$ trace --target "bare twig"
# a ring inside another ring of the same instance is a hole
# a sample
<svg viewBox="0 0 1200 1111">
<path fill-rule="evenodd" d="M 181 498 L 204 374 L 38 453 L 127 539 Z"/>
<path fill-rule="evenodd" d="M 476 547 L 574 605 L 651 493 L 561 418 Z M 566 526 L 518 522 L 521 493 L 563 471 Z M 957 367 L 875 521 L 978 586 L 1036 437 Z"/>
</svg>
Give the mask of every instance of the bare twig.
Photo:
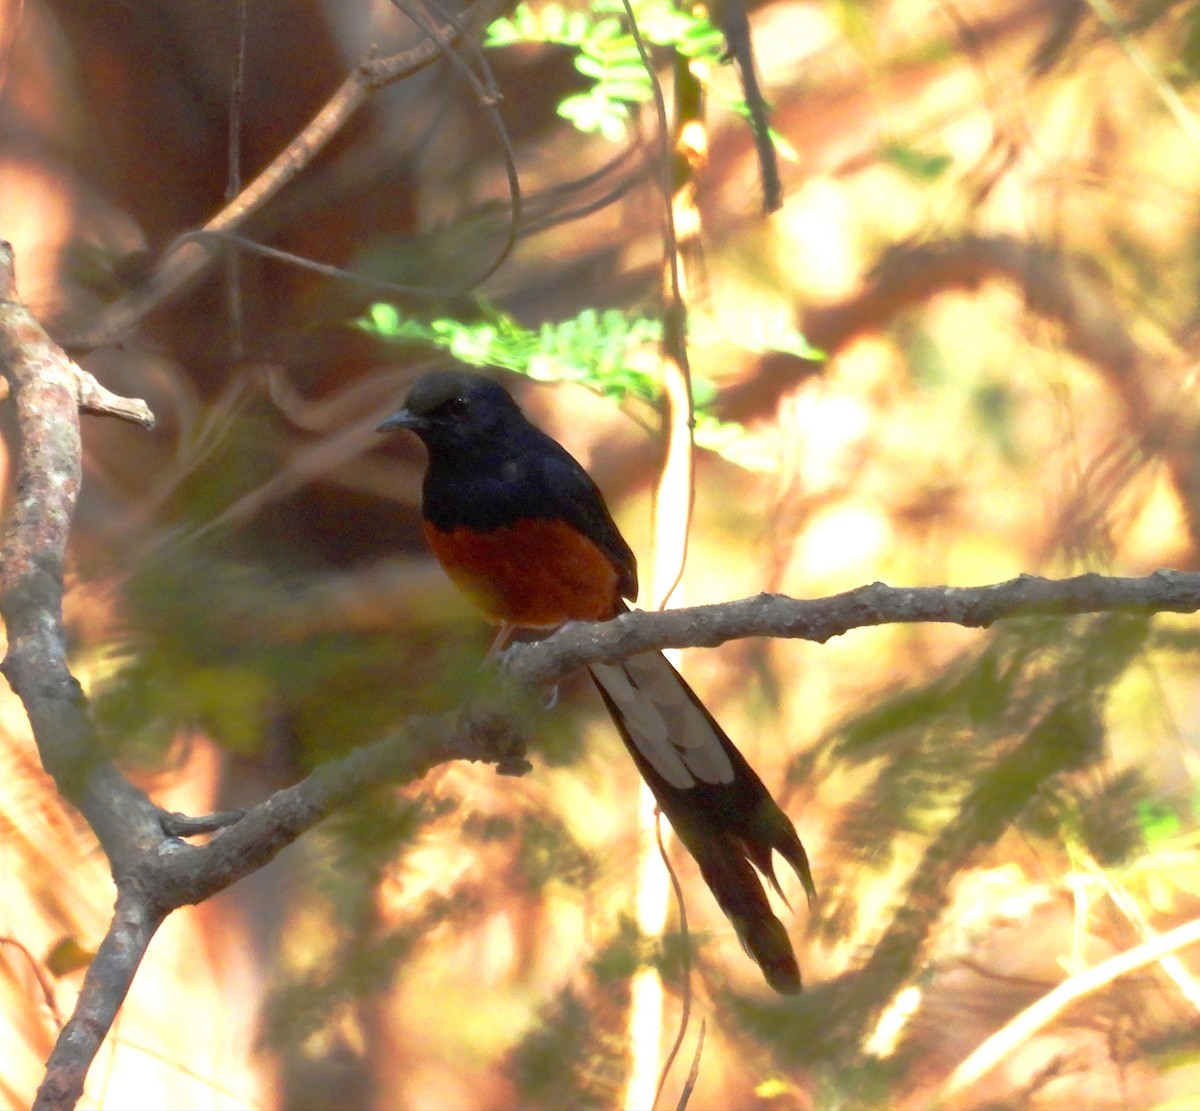
<svg viewBox="0 0 1200 1111">
<path fill-rule="evenodd" d="M 749 120 L 760 168 L 763 197 L 763 212 L 768 215 L 783 207 L 783 194 L 776 151 L 770 131 L 769 110 L 758 81 L 746 0 L 722 0 L 717 6 L 720 16 L 721 28 L 726 39 L 727 55 L 736 62 L 740 76 Z"/>
<path fill-rule="evenodd" d="M 66 640 L 62 616 L 63 570 L 69 530 L 81 479 L 79 431 L 80 372 L 17 298 L 12 246 L 0 242 L 0 370 L 7 382 L 19 429 L 15 501 L 0 553 L 0 608 L 8 633 L 8 650 L 0 669 L 25 705 L 43 764 L 60 790 L 84 815 L 106 851 L 118 889 L 117 910 L 109 931 L 89 969 L 76 1011 L 63 1029 L 48 1063 L 46 1077 L 35 1106 L 48 1109 L 73 1106 L 81 1093 L 87 1069 L 124 998 L 133 975 L 162 915 L 133 879 L 132 867 L 143 851 L 162 842 L 157 808 L 122 776 L 98 744 L 81 689 L 66 665 Z M 112 396 L 95 402 L 102 411 L 114 411 Z M 137 413 L 137 405 L 117 398 L 123 413 Z"/>
<path fill-rule="evenodd" d="M 478 103 L 502 149 L 509 195 L 509 220 L 505 238 L 497 255 L 480 274 L 473 276 L 462 292 L 483 282 L 497 271 L 509 257 L 516 245 L 522 222 L 522 193 L 511 136 L 497 108 L 502 96 L 489 64 L 481 48 L 470 39 L 463 24 L 452 14 L 432 0 L 422 0 L 421 4 L 411 3 L 407 0 L 391 0 L 392 4 L 407 15 L 437 46 L 455 70 L 461 74 L 477 95 Z M 451 29 L 471 54 L 480 73 L 476 74 L 469 63 L 451 48 L 450 39 L 444 34 L 444 26 Z M 443 22 L 443 28 L 439 28 L 421 7 L 430 8 Z"/>
<path fill-rule="evenodd" d="M 701 1021 L 697 1043 L 691 1066 L 679 1099 L 676 1106 L 676 1111 L 685 1111 L 698 1079 L 706 1030 L 706 1019 Z"/>
<path fill-rule="evenodd" d="M 1035 1035 L 1073 1003 L 1103 988 L 1119 978 L 1200 942 L 1200 920 L 1193 920 L 1148 940 L 1093 967 L 1070 977 L 1018 1015 L 979 1046 L 954 1071 L 931 1103 L 939 1105 L 966 1091 L 1008 1055 Z"/>
<path fill-rule="evenodd" d="M 373 93 L 416 72 L 433 62 L 457 32 L 445 26 L 425 29 L 428 37 L 411 48 L 382 59 L 366 56 L 307 125 L 245 189 L 204 225 L 203 232 L 228 233 L 242 224 L 302 172 Z M 86 350 L 116 341 L 128 335 L 147 314 L 207 270 L 221 254 L 218 242 L 190 237 L 169 246 L 145 284 L 106 307 L 87 328 L 65 341 L 67 348 Z M 485 19 L 491 8 L 485 0 L 476 14 Z"/>
<path fill-rule="evenodd" d="M 148 431 L 155 426 L 155 418 L 144 400 L 121 397 L 108 390 L 88 372 L 72 362 L 72 368 L 76 381 L 77 402 L 80 409 L 90 414 L 110 416 L 136 424 Z"/>
<path fill-rule="evenodd" d="M 247 37 L 247 0 L 238 0 L 236 15 L 237 41 L 230 92 L 230 106 L 228 132 L 227 176 L 225 194 L 226 203 L 233 201 L 242 190 L 241 156 Z M 226 256 L 226 290 L 231 356 L 236 361 L 241 361 L 244 351 L 244 314 L 242 300 L 241 261 L 235 251 L 227 251 Z"/>
<path fill-rule="evenodd" d="M 664 1060 L 651 1107 L 653 1111 L 657 1106 L 667 1079 L 683 1043 L 690 1020 L 692 999 L 692 972 L 690 950 L 691 939 L 688 926 L 685 901 L 681 884 L 669 857 L 663 835 L 661 811 L 656 814 L 655 831 L 657 847 L 663 864 L 669 877 L 680 920 L 679 934 L 683 943 L 682 954 L 682 1006 L 675 1039 Z"/>
<path fill-rule="evenodd" d="M 1116 882 L 1091 854 L 1076 848 L 1074 853 L 1081 858 L 1087 871 L 1103 888 L 1116 907 L 1137 930 L 1143 941 L 1149 941 L 1158 936 L 1137 901 L 1124 885 Z M 1196 1012 L 1200 1014 L 1200 983 L 1174 952 L 1163 955 L 1159 962 L 1163 972 L 1176 986 L 1180 993 Z"/>
<path fill-rule="evenodd" d="M 651 594 L 655 608 L 667 607 L 682 578 L 686 561 L 690 519 L 694 500 L 693 411 L 687 337 L 687 307 L 677 227 L 677 206 L 690 203 L 691 193 L 686 175 L 677 182 L 672 172 L 672 144 L 665 97 L 630 0 L 623 0 L 627 23 L 652 88 L 657 128 L 657 182 L 662 195 L 664 236 L 661 284 L 664 322 L 659 361 L 663 400 L 661 419 L 666 444 L 654 499 L 654 558 Z M 663 986 L 660 972 L 648 966 L 640 970 L 632 983 L 629 1016 L 630 1067 L 625 1095 L 626 1106 L 654 1106 L 666 1074 L 666 1066 L 659 1063 L 663 1008 Z M 663 880 L 651 847 L 660 827 L 657 803 L 645 781 L 639 788 L 638 823 L 638 927 L 646 934 L 661 935 L 666 922 L 667 902 Z"/>
</svg>

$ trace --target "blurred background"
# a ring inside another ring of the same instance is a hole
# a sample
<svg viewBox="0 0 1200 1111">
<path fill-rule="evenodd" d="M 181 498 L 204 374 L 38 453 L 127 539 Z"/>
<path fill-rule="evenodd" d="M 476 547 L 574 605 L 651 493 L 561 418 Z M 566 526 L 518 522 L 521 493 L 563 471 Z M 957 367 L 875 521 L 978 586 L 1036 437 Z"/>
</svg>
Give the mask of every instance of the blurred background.
<svg viewBox="0 0 1200 1111">
<path fill-rule="evenodd" d="M 799 826 L 822 899 L 809 913 L 797 884 L 785 885 L 807 990 L 799 999 L 770 999 L 685 854 L 671 850 L 688 902 L 688 931 L 644 937 L 636 925 L 637 777 L 587 685 L 570 684 L 531 742 L 534 773 L 512 780 L 485 766 L 445 766 L 405 790 L 382 788 L 306 836 L 260 873 L 167 921 L 91 1074 L 83 1106 L 101 1108 L 611 1108 L 629 1098 L 631 978 L 650 968 L 663 982 L 661 1058 L 678 1026 L 690 966 L 692 1024 L 663 1099 L 674 1106 L 706 1019 L 692 1108 L 926 1107 L 969 1053 L 1055 985 L 1200 913 L 1196 778 L 1200 687 L 1193 617 L 1009 621 L 990 631 L 917 625 L 858 630 L 828 643 L 744 641 L 685 655 L 683 670 Z M 1182 0 L 787 0 L 751 10 L 759 67 L 783 153 L 784 206 L 767 218 L 734 67 L 711 68 L 690 271 L 691 354 L 720 443 L 698 449 L 690 552 L 678 602 L 719 602 L 764 590 L 815 597 L 869 583 L 975 585 L 1019 575 L 1196 569 L 1200 529 L 1200 419 L 1195 351 L 1200 283 L 1200 3 Z M 254 803 L 324 759 L 381 736 L 411 712 L 455 706 L 491 637 L 423 551 L 418 516 L 422 448 L 372 432 L 419 372 L 450 363 L 432 344 L 395 342 L 353 324 L 383 301 L 425 335 L 437 320 L 547 332 L 591 309 L 613 321 L 658 320 L 663 232 L 652 112 L 585 133 L 555 110 L 589 88 L 570 47 L 529 35 L 489 51 L 526 212 L 514 253 L 479 287 L 510 227 L 504 148 L 475 90 L 444 60 L 374 96 L 297 179 L 237 230 L 276 248 L 419 291 L 402 295 L 248 254 L 221 262 L 118 339 L 78 354 L 108 387 L 150 402 L 154 432 L 85 417 L 85 488 L 74 535 L 68 610 L 75 668 L 121 765 L 164 806 L 194 812 Z M 0 234 L 15 245 L 21 294 L 60 341 L 84 335 L 103 306 L 140 287 L 174 237 L 195 229 L 296 136 L 372 44 L 385 56 L 421 35 L 387 3 L 4 0 L 0 7 Z M 25 1107 L 111 909 L 112 886 L 94 839 L 41 773 L 20 704 L 0 694 L 0 1104 Z M 1200 987 L 1188 952 L 1088 995 L 1008 1052 L 951 1107 L 1192 1107 L 1200 1096 Z M 649 575 L 661 438 L 650 406 L 504 375 L 529 413 L 591 469 Z M 654 343 L 630 324 L 621 360 L 652 365 Z M 230 173 L 230 113 L 239 118 L 240 179 Z"/>
</svg>

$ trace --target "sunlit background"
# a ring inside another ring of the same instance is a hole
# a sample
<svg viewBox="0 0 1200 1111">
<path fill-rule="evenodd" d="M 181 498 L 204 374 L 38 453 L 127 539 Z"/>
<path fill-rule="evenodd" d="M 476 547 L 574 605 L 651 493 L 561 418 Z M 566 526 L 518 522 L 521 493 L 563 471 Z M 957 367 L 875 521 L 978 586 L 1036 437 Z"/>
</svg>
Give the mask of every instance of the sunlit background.
<svg viewBox="0 0 1200 1111">
<path fill-rule="evenodd" d="M 670 850 L 687 899 L 687 943 L 673 908 L 663 937 L 639 936 L 634 901 L 645 848 L 637 829 L 637 776 L 586 684 L 570 683 L 532 743 L 533 774 L 502 779 L 487 765 L 444 766 L 406 789 L 381 788 L 218 898 L 170 917 L 88 1079 L 85 1108 L 462 1108 L 619 1106 L 628 1097 L 631 978 L 650 967 L 663 977 L 660 1062 L 676 1034 L 690 966 L 690 1024 L 661 1105 L 675 1106 L 706 1022 L 691 1108 L 926 1107 L 972 1050 L 1059 982 L 1200 913 L 1196 810 L 1200 638 L 1192 617 L 1014 621 L 990 630 L 901 625 L 853 632 L 828 643 L 742 641 L 684 655 L 683 670 L 799 827 L 822 899 L 810 912 L 797 883 L 784 883 L 807 989 L 799 1001 L 770 998 L 684 852 Z M 690 294 L 693 372 L 716 385 L 712 413 L 739 426 L 719 453 L 700 449 L 683 600 L 714 603 L 766 590 L 812 598 L 870 583 L 973 586 L 1019 575 L 1196 569 L 1200 529 L 1200 424 L 1195 359 L 1200 281 L 1200 6 L 1193 0 L 798 0 L 753 8 L 758 63 L 784 149 L 785 206 L 766 218 L 733 67 L 713 73 L 707 112 L 709 159 L 697 182 L 703 253 Z M 417 515 L 422 449 L 372 434 L 418 372 L 447 362 L 427 345 L 392 346 L 351 326 L 380 291 L 247 256 L 222 267 L 83 362 L 116 391 L 146 398 L 160 420 L 154 434 L 86 418 L 86 483 L 75 534 L 68 609 L 74 665 L 121 765 L 165 807 L 193 812 L 249 804 L 417 711 L 455 705 L 491 637 L 423 551 Z M 68 337 L 145 276 L 165 246 L 225 203 L 237 5 L 6 0 L 0 8 L 0 235 L 15 245 L 21 293 L 57 337 Z M 474 93 L 442 65 L 378 95 L 301 178 L 242 230 L 279 248 L 394 282 L 450 290 L 486 269 L 506 234 L 505 165 Z M 478 293 L 529 328 L 603 308 L 657 315 L 663 205 L 646 168 L 655 128 L 649 108 L 622 144 L 578 132 L 554 110 L 581 82 L 564 47 L 528 44 L 490 52 L 526 201 L 529 234 Z M 0 698 L 0 1104 L 26 1107 L 110 912 L 113 887 L 94 839 L 41 773 L 22 709 L 6 688 Z M 1200 987 L 1188 952 L 1089 995 L 1011 1049 L 950 1106 L 1189 1108 L 1200 1098 Z M 249 0 L 241 150 L 246 181 L 316 113 L 369 42 L 410 41 L 389 4 Z M 651 581 L 653 495 L 662 445 L 646 406 L 617 407 L 579 385 L 537 385 L 505 377 L 530 414 L 593 471 Z M 1070 771 L 1008 783 L 996 768 L 1041 728 Z M 469 297 L 399 299 L 419 319 L 478 314 Z M 995 832 L 965 800 L 986 783 L 1012 812 Z M 791 329 L 828 354 L 822 361 L 781 348 Z M 898 956 L 855 978 L 886 935 Z"/>
</svg>

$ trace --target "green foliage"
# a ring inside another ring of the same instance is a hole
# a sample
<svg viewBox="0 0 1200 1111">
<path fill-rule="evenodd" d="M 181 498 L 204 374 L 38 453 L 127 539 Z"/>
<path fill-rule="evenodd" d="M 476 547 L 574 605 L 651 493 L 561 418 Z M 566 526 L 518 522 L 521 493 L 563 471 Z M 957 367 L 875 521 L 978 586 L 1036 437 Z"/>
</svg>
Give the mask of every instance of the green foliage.
<svg viewBox="0 0 1200 1111">
<path fill-rule="evenodd" d="M 931 838 L 958 814 L 969 792 L 1033 729 L 1042 731 L 1060 766 L 1086 769 L 1102 755 L 1101 707 L 1110 688 L 1141 649 L 1149 627 L 1141 618 L 1074 622 L 1024 621 L 1008 623 L 976 658 L 962 662 L 922 687 L 886 698 L 843 726 L 827 752 L 833 764 L 871 774 L 869 783 L 846 809 L 836 837 L 852 867 L 824 892 L 821 930 L 829 936 L 851 929 L 869 872 L 883 872 L 894 864 L 902 847 L 908 860 L 920 840 Z M 1139 803 L 1150 793 L 1136 774 L 1089 780 L 1088 773 L 1040 780 L 1033 774 L 1011 784 L 1024 798 L 1014 798 L 997 782 L 989 802 L 1016 816 L 1025 831 L 1063 845 L 1083 843 L 1098 861 L 1123 861 L 1143 844 L 1137 817 Z M 981 810 L 977 825 L 982 837 L 990 816 Z"/>
<path fill-rule="evenodd" d="M 412 921 L 368 939 L 365 931 L 357 931 L 353 940 L 339 946 L 332 957 L 314 968 L 277 986 L 263 1006 L 261 1039 L 265 1046 L 295 1052 L 320 1034 L 336 1029 L 339 1020 L 354 1004 L 386 991 L 400 968 L 436 927 L 451 918 L 461 921 L 467 908 L 462 899 L 430 899 Z"/>
<path fill-rule="evenodd" d="M 592 0 L 585 9 L 568 10 L 554 2 L 535 11 L 527 2 L 518 5 L 511 16 L 499 19 L 489 26 L 484 46 L 495 47 L 532 43 L 555 44 L 573 49 L 575 69 L 592 83 L 585 92 L 569 95 L 558 105 L 558 113 L 582 132 L 598 133 L 613 143 L 627 138 L 631 108 L 653 98 L 653 78 L 644 65 L 636 41 L 626 24 L 627 13 L 621 0 Z M 721 62 L 724 45 L 723 35 L 706 17 L 677 8 L 668 0 L 633 0 L 632 8 L 641 36 L 650 44 L 671 48 L 686 57 L 703 59 L 713 64 Z"/>
<path fill-rule="evenodd" d="M 417 341 L 432 344 L 471 366 L 499 366 L 541 381 L 580 381 L 602 395 L 620 400 L 631 394 L 651 400 L 657 390 L 653 377 L 630 366 L 630 356 L 640 348 L 659 342 L 662 326 L 657 320 L 616 310 L 585 309 L 575 317 L 558 323 L 545 323 L 536 331 L 523 327 L 513 317 L 485 301 L 479 301 L 480 319 L 470 322 L 444 317 L 427 321 L 403 316 L 390 304 L 375 303 L 358 325 L 380 337 L 395 341 Z"/>
<path fill-rule="evenodd" d="M 919 182 L 930 183 L 944 176 L 953 164 L 953 160 L 948 154 L 934 153 L 900 141 L 885 142 L 880 149 L 881 160 L 889 163 Z"/>
<path fill-rule="evenodd" d="M 524 813 L 514 816 L 480 813 L 470 813 L 462 821 L 461 832 L 464 839 L 486 843 L 511 842 L 518 881 L 523 881 L 527 895 L 538 896 L 551 884 L 583 889 L 592 882 L 595 872 L 595 863 L 560 819 L 549 813 Z"/>
<path fill-rule="evenodd" d="M 142 767 L 160 767 L 176 739 L 198 729 L 243 758 L 259 756 L 275 743 L 277 752 L 302 769 L 377 738 L 408 713 L 441 709 L 456 703 L 466 683 L 477 681 L 473 659 L 464 659 L 465 646 L 446 634 L 401 641 L 385 632 L 325 631 L 297 640 L 288 629 L 304 602 L 295 581 L 250 563 L 199 550 L 177 551 L 169 559 L 144 563 L 126 585 L 128 631 L 124 641 L 111 647 L 107 665 L 89 693 L 101 735 L 116 759 Z"/>
<path fill-rule="evenodd" d="M 1138 801 L 1137 818 L 1142 836 L 1147 846 L 1154 847 L 1179 835 L 1182 831 L 1182 823 L 1177 811 L 1158 798 L 1145 798 Z"/>
<path fill-rule="evenodd" d="M 1094 782 L 1061 782 L 1049 787 L 1022 818 L 1021 826 L 1036 836 L 1080 845 L 1102 866 L 1113 867 L 1124 863 L 1149 845 L 1142 815 L 1162 806 L 1144 775 L 1136 768 L 1099 776 Z"/>
<path fill-rule="evenodd" d="M 1200 4 L 1194 4 L 1189 9 L 1185 18 L 1185 33 L 1181 42 L 1180 55 L 1180 63 L 1184 73 L 1193 80 L 1200 74 Z"/>
<path fill-rule="evenodd" d="M 619 1105 L 626 1069 L 624 1043 L 617 1029 L 604 1030 L 593 998 L 584 999 L 573 987 L 566 987 L 539 1013 L 537 1025 L 525 1035 L 509 1055 L 506 1071 L 517 1089 L 520 1106 L 531 1108 L 607 1108 Z"/>
<path fill-rule="evenodd" d="M 658 376 L 641 366 L 654 361 L 636 357 L 662 338 L 662 322 L 644 314 L 586 308 L 568 320 L 543 323 L 537 330 L 527 328 L 491 303 L 478 300 L 478 318 L 472 322 L 443 316 L 428 321 L 402 315 L 392 304 L 374 303 L 357 326 L 390 342 L 425 342 L 443 350 L 467 365 L 501 367 L 543 382 L 576 382 L 619 404 L 631 398 L 657 406 L 661 392 Z M 707 409 L 716 394 L 711 382 L 695 377 L 692 382 L 695 411 L 695 443 L 739 462 L 733 450 L 742 435 L 740 425 L 719 420 Z M 778 327 L 752 338 L 731 335 L 728 330 L 696 334 L 696 342 L 736 342 L 750 350 L 783 352 L 810 359 L 823 358 L 823 353 L 812 347 L 796 329 Z"/>
</svg>

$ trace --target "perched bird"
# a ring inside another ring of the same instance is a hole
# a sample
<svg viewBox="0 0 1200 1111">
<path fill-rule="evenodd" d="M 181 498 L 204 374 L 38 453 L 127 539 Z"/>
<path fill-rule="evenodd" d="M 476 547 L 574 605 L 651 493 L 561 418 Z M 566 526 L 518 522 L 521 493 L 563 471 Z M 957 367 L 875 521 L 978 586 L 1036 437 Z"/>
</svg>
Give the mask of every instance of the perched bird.
<svg viewBox="0 0 1200 1111">
<path fill-rule="evenodd" d="M 637 593 L 636 561 L 591 477 L 561 445 L 530 423 L 502 385 L 478 374 L 460 371 L 425 375 L 414 383 L 401 410 L 379 425 L 381 431 L 408 429 L 423 441 L 430 457 L 423 487 L 423 527 L 427 542 L 449 576 L 491 622 L 549 630 L 568 621 L 603 621 L 624 612 Z M 759 872 L 780 892 L 772 861 L 775 850 L 794 868 L 811 902 L 814 888 L 807 857 L 792 823 L 698 697 L 661 653 L 653 650 L 614 664 L 595 664 L 588 668 L 633 760 L 733 926 L 745 950 L 759 964 L 768 984 L 781 994 L 800 991 L 801 976 L 787 931 L 770 907 Z"/>
</svg>

